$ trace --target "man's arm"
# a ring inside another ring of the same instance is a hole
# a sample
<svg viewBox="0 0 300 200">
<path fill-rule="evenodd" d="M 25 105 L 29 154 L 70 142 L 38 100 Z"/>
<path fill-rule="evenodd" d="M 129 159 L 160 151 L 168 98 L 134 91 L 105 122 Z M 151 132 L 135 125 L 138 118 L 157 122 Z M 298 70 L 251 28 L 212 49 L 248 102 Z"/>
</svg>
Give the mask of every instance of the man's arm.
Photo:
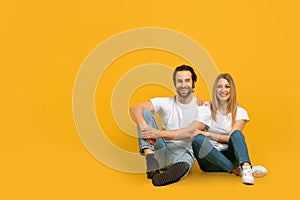
<svg viewBox="0 0 300 200">
<path fill-rule="evenodd" d="M 206 126 L 204 123 L 194 120 L 188 127 L 174 130 L 157 130 L 153 128 L 153 127 L 145 131 L 141 131 L 141 135 L 143 138 L 152 139 L 163 138 L 171 140 L 177 140 L 188 139 L 192 138 L 194 134 L 197 129 L 202 130 L 203 130 L 207 127 Z"/>
<path fill-rule="evenodd" d="M 130 114 L 133 121 L 139 126 L 141 134 L 144 132 L 150 130 L 148 129 L 153 129 L 157 131 L 156 129 L 148 125 L 145 120 L 143 116 L 143 110 L 145 109 L 151 111 L 155 110 L 154 109 L 153 105 L 150 100 L 149 102 L 140 103 L 130 107 Z M 155 140 L 145 138 L 149 144 L 155 145 Z M 152 152 L 154 152 L 150 149 L 144 149 L 145 154 L 147 150 L 148 153 L 149 151 Z"/>
<path fill-rule="evenodd" d="M 143 117 L 143 111 L 144 109 L 152 111 L 154 111 L 154 109 L 153 105 L 151 101 L 147 101 L 149 102 L 140 103 L 130 107 L 130 114 L 133 121 L 139 126 L 142 138 L 148 139 L 152 139 L 163 138 L 171 140 L 178 140 L 192 138 L 196 130 L 203 130 L 207 127 L 206 126 L 205 124 L 199 121 L 194 120 L 188 127 L 180 129 L 172 130 L 158 130 L 148 125 Z"/>
<path fill-rule="evenodd" d="M 153 104 L 152 105 L 151 101 L 147 101 L 149 102 L 140 103 L 135 105 L 131 107 L 130 108 L 130 114 L 133 121 L 142 129 L 148 126 L 143 116 L 143 110 L 145 109 L 151 111 L 155 110 L 154 109 Z"/>
</svg>

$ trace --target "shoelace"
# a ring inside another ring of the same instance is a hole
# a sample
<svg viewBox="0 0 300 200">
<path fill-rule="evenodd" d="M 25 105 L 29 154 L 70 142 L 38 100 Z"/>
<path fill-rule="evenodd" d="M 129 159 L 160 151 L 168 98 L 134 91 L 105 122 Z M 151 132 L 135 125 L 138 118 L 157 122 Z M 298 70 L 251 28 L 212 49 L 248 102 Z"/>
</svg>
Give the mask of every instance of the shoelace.
<svg viewBox="0 0 300 200">
<path fill-rule="evenodd" d="M 250 166 L 247 166 L 243 167 L 243 171 L 242 169 L 243 173 L 243 176 L 252 176 L 252 170 Z"/>
</svg>

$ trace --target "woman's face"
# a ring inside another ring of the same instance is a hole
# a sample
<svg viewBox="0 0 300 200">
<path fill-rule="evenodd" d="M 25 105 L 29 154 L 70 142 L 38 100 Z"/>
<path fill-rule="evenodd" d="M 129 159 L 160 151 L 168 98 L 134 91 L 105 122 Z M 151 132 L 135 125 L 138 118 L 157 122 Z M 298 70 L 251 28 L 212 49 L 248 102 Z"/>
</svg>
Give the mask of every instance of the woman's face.
<svg viewBox="0 0 300 200">
<path fill-rule="evenodd" d="M 228 81 L 226 79 L 222 78 L 217 82 L 217 92 L 216 92 L 218 100 L 221 101 L 228 101 L 230 97 L 230 85 Z"/>
</svg>

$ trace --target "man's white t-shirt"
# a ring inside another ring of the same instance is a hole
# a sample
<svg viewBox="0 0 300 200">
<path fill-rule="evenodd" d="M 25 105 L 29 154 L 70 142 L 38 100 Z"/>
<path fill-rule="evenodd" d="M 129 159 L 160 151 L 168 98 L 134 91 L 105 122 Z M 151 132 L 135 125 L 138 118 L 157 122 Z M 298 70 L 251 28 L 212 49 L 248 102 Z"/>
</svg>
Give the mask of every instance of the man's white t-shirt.
<svg viewBox="0 0 300 200">
<path fill-rule="evenodd" d="M 177 96 L 173 97 L 159 97 L 150 99 L 153 105 L 154 109 L 154 113 L 158 113 L 162 120 L 162 130 L 173 130 L 187 127 L 195 120 L 199 121 L 209 126 L 210 124 L 210 114 L 209 109 L 197 106 L 197 100 L 195 96 L 189 104 L 183 104 L 179 102 Z M 186 148 L 191 154 L 193 157 L 193 153 L 191 143 L 191 139 L 185 139 L 181 140 L 169 140 L 173 143 L 182 147 Z"/>
<path fill-rule="evenodd" d="M 230 113 L 227 115 L 223 115 L 218 111 L 216 114 L 216 121 L 215 121 L 211 119 L 211 124 L 207 131 L 210 132 L 220 134 L 229 134 L 232 129 L 232 114 Z M 237 106 L 236 120 L 234 121 L 243 120 L 249 121 L 249 117 L 247 111 L 241 107 Z M 210 141 L 217 150 L 221 151 L 229 149 L 227 144 L 223 144 L 213 140 L 210 140 Z M 209 111 L 210 113 L 210 108 Z"/>
</svg>

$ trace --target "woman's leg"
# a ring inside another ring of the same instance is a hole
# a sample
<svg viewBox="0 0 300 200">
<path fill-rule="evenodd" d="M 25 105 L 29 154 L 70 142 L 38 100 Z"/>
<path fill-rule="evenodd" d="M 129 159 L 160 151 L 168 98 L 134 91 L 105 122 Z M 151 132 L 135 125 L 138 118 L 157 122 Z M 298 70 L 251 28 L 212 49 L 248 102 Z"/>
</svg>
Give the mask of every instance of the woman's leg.
<svg viewBox="0 0 300 200">
<path fill-rule="evenodd" d="M 235 167 L 233 163 L 219 151 L 215 148 L 214 148 L 207 137 L 203 135 L 198 135 L 193 138 L 192 145 L 194 153 L 200 167 L 203 171 L 226 171 L 231 173 L 232 171 Z"/>
<path fill-rule="evenodd" d="M 235 130 L 231 135 L 229 140 L 228 147 L 228 158 L 233 162 L 241 166 L 244 164 L 248 165 L 247 164 L 251 165 L 250 158 L 249 159 L 248 149 L 246 145 L 245 139 L 241 131 L 237 130 Z"/>
<path fill-rule="evenodd" d="M 232 160 L 237 161 L 238 165 L 242 166 L 241 167 L 241 171 L 242 181 L 245 184 L 253 185 L 254 183 L 254 178 L 252 174 L 252 168 L 250 160 L 248 153 L 248 150 L 246 144 L 245 139 L 241 131 L 237 130 L 235 130 L 231 135 L 229 140 L 228 147 L 228 155 Z"/>
</svg>

